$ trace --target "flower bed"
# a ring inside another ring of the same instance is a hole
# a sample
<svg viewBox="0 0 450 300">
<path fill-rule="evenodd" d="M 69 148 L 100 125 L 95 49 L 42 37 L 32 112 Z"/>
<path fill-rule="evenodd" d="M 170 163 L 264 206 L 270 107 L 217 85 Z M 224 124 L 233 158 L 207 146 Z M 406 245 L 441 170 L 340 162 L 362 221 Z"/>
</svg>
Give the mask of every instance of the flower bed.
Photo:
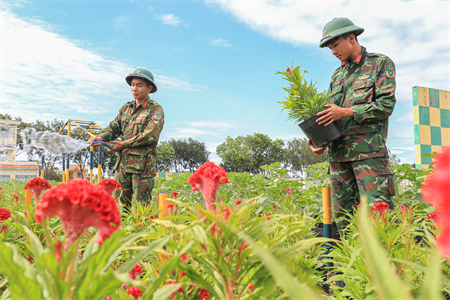
<svg viewBox="0 0 450 300">
<path fill-rule="evenodd" d="M 4 229 L 0 235 L 0 299 L 340 299 L 347 297 L 358 299 L 431 299 L 449 295 L 449 265 L 438 250 L 447 257 L 446 231 L 450 190 L 441 179 L 448 175 L 447 160 L 441 159 L 424 189 L 431 187 L 424 202 L 421 198 L 421 184 L 426 173 L 406 165 L 394 167 L 397 182 L 396 209 L 387 211 L 381 204 L 369 209 L 364 201 L 351 218 L 341 242 L 337 242 L 327 255 L 326 239 L 315 237 L 312 228 L 320 225 L 322 218 L 321 186 L 327 183 L 326 164 L 314 165 L 309 172 L 313 174 L 305 183 L 286 178 L 287 170 L 279 169 L 279 163 L 263 167 L 270 175 L 251 176 L 247 173 L 227 173 L 211 163 L 202 167 L 196 175 L 184 174 L 167 183 L 157 178 L 153 198 L 164 183 L 171 196 L 170 216 L 163 219 L 155 218 L 159 211 L 157 202 L 147 206 L 135 202 L 129 212 L 118 205 L 111 194 L 121 188 L 113 182 L 105 182 L 106 189 L 80 180 L 63 184 L 50 183 L 51 188 L 43 192 L 37 205 L 24 201 L 25 182 L 12 181 L 0 183 L 1 225 Z M 399 183 L 406 178 L 412 183 L 404 187 Z M 434 247 L 436 234 L 439 247 Z"/>
</svg>

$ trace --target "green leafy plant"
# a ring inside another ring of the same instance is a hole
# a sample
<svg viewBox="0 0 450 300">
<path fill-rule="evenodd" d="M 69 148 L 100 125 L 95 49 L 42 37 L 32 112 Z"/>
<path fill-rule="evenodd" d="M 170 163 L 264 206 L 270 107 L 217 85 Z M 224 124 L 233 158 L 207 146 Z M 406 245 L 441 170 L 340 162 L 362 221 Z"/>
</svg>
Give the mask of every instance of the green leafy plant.
<svg viewBox="0 0 450 300">
<path fill-rule="evenodd" d="M 277 72 L 276 74 L 284 75 L 283 79 L 287 80 L 289 83 L 289 87 L 283 88 L 289 95 L 285 97 L 286 101 L 276 102 L 282 104 L 282 110 L 288 110 L 288 120 L 292 120 L 296 123 L 299 123 L 312 117 L 324 109 L 324 106 L 329 96 L 326 91 L 319 93 L 316 87 L 316 83 L 308 83 L 304 76 L 307 71 L 301 71 L 300 66 L 294 67 L 292 63 L 292 69 L 288 68 L 285 72 Z"/>
</svg>

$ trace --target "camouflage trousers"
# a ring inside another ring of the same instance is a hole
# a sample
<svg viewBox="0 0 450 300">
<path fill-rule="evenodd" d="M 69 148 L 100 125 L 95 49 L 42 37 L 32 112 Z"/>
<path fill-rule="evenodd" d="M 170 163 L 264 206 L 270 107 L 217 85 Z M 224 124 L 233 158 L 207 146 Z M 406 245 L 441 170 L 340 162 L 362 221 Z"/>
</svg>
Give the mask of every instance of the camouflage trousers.
<svg viewBox="0 0 450 300">
<path fill-rule="evenodd" d="M 387 158 L 370 158 L 365 160 L 345 162 L 330 162 L 330 172 L 331 188 L 334 216 L 336 223 L 342 223 L 337 221 L 346 216 L 346 212 L 351 214 L 362 196 L 366 195 L 368 204 L 370 206 L 377 202 L 387 202 L 392 210 L 394 208 L 392 198 L 395 193 L 395 185 L 393 173 L 389 166 Z"/>
<path fill-rule="evenodd" d="M 115 180 L 121 184 L 121 193 L 119 199 L 122 203 L 129 207 L 134 197 L 134 199 L 143 204 L 149 204 L 151 201 L 151 193 L 154 186 L 155 182 L 153 177 L 149 177 L 143 178 L 141 174 L 128 173 L 122 172 L 115 171 Z"/>
</svg>

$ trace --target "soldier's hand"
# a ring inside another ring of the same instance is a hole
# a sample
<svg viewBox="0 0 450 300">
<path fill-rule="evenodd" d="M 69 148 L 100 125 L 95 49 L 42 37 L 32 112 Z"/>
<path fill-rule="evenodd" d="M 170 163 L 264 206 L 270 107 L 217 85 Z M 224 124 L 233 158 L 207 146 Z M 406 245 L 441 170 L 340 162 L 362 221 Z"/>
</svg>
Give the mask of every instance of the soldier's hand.
<svg viewBox="0 0 450 300">
<path fill-rule="evenodd" d="M 307 142 L 311 149 L 313 153 L 318 154 L 316 155 L 320 155 L 323 154 L 328 145 L 323 147 L 317 148 L 316 149 L 309 138 Z"/>
<path fill-rule="evenodd" d="M 118 152 L 122 151 L 125 147 L 125 146 L 124 142 L 120 141 L 111 141 L 108 143 L 114 144 L 113 148 L 110 149 L 109 152 Z"/>
<path fill-rule="evenodd" d="M 341 119 L 344 117 L 353 117 L 354 115 L 353 110 L 350 108 L 343 108 L 334 104 L 327 104 L 324 106 L 329 108 L 325 110 L 318 113 L 317 115 L 320 116 L 316 121 L 319 125 L 326 124 L 323 126 L 327 126 L 329 125 L 333 122 Z"/>
<path fill-rule="evenodd" d="M 88 143 L 91 143 L 95 141 L 103 141 L 103 139 L 101 137 L 97 136 L 95 137 L 91 137 L 88 141 Z M 95 144 L 92 146 L 97 146 L 100 144 Z"/>
</svg>

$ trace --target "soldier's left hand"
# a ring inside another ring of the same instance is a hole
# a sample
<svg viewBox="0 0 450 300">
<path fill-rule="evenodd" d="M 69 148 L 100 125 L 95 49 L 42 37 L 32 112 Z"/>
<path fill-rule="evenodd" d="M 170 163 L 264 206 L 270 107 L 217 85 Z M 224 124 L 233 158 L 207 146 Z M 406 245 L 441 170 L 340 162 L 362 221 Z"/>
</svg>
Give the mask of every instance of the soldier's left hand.
<svg viewBox="0 0 450 300">
<path fill-rule="evenodd" d="M 112 148 L 108 151 L 113 152 L 118 152 L 122 151 L 125 147 L 125 146 L 124 142 L 120 141 L 110 141 L 110 143 L 114 144 L 113 148 Z"/>
<path fill-rule="evenodd" d="M 353 110 L 350 108 L 343 108 L 334 104 L 327 104 L 324 106 L 329 108 L 316 114 L 321 117 L 319 117 L 316 122 L 321 125 L 325 123 L 327 123 L 323 126 L 327 126 L 334 122 L 334 121 L 342 119 L 344 117 L 353 117 L 354 115 Z"/>
</svg>

